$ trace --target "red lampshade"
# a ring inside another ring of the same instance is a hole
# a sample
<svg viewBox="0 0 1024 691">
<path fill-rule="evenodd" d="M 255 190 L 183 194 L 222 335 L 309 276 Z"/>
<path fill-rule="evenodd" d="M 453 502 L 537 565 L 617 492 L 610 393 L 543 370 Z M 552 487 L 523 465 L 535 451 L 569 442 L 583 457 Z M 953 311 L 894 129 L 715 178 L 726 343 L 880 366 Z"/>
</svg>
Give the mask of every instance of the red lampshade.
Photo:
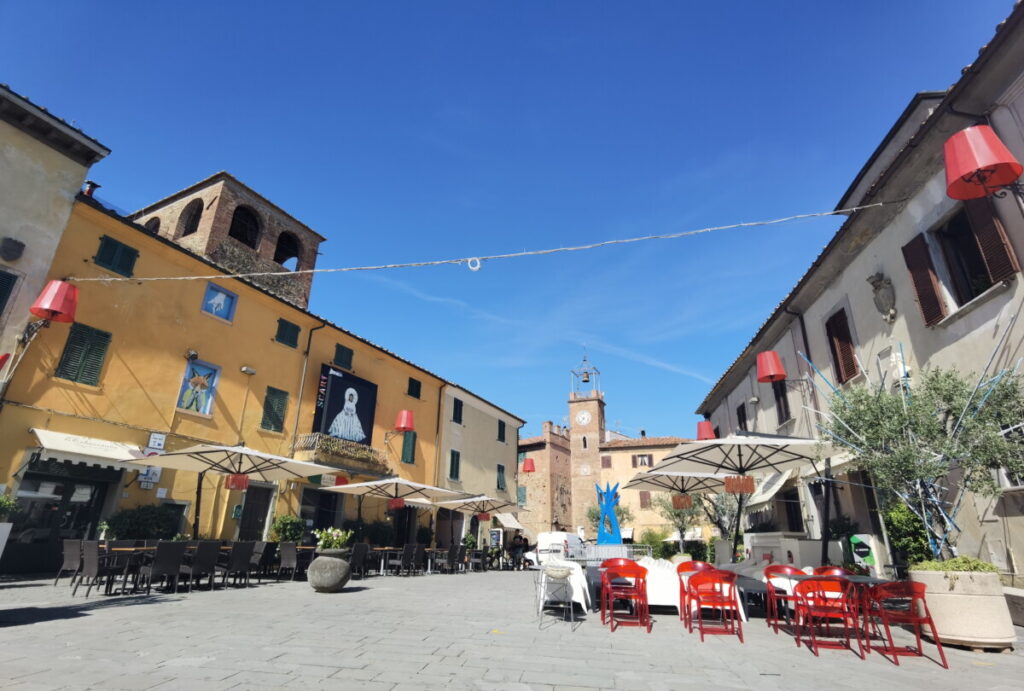
<svg viewBox="0 0 1024 691">
<path fill-rule="evenodd" d="M 757 381 L 761 383 L 772 383 L 785 380 L 787 376 L 780 357 L 776 351 L 770 350 L 758 353 L 757 358 Z"/>
<path fill-rule="evenodd" d="M 404 498 L 393 498 L 388 500 L 387 505 L 388 510 L 397 510 L 405 508 L 406 503 Z"/>
<path fill-rule="evenodd" d="M 527 473 L 531 473 L 536 471 L 534 459 L 528 457 L 524 459 L 523 464 L 522 472 Z"/>
<path fill-rule="evenodd" d="M 491 517 L 490 513 L 486 512 L 482 512 L 477 515 L 478 520 L 482 522 L 490 521 Z"/>
<path fill-rule="evenodd" d="M 710 421 L 699 421 L 697 427 L 697 440 L 708 440 L 716 438 L 713 425 Z"/>
<path fill-rule="evenodd" d="M 246 474 L 231 474 L 226 477 L 225 482 L 225 488 L 231 490 L 246 490 L 249 485 L 249 476 Z"/>
<path fill-rule="evenodd" d="M 1016 181 L 1024 171 L 1024 167 L 1014 157 L 989 125 L 977 125 L 957 132 L 947 139 L 944 148 L 947 194 L 951 199 L 968 200 L 984 197 L 999 189 Z"/>
<path fill-rule="evenodd" d="M 10 353 L 5 353 L 0 356 L 0 371 L 5 366 L 11 355 Z"/>
<path fill-rule="evenodd" d="M 400 410 L 397 417 L 394 430 L 403 432 L 414 431 L 414 423 L 413 412 L 410 410 Z"/>
<path fill-rule="evenodd" d="M 58 280 L 50 280 L 30 308 L 30 314 L 49 321 L 69 323 L 74 322 L 78 298 L 78 287 L 69 283 Z"/>
</svg>

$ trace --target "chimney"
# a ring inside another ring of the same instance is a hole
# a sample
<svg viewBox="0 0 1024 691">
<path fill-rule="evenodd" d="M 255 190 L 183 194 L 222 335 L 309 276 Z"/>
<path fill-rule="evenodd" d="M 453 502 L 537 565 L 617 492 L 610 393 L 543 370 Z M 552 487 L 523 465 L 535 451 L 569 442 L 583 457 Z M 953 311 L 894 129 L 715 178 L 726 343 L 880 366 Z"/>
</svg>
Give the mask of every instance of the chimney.
<svg viewBox="0 0 1024 691">
<path fill-rule="evenodd" d="M 640 432 L 640 437 L 642 438 L 646 438 L 646 431 L 643 429 L 641 429 Z"/>
<path fill-rule="evenodd" d="M 92 198 L 94 195 L 94 191 L 102 186 L 100 184 L 90 180 L 86 180 L 85 183 L 85 188 L 84 192 L 85 196 Z"/>
</svg>

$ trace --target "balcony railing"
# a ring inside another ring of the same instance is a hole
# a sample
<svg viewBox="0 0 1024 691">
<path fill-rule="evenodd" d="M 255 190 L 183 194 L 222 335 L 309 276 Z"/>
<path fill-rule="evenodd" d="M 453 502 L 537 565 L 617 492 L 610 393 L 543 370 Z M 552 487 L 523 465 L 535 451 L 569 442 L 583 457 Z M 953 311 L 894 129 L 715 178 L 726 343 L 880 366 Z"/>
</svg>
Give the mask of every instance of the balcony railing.
<svg viewBox="0 0 1024 691">
<path fill-rule="evenodd" d="M 330 466 L 353 473 L 383 476 L 394 474 L 388 465 L 385 451 L 319 433 L 311 433 L 297 436 L 294 456 L 298 460 L 310 461 Z"/>
</svg>

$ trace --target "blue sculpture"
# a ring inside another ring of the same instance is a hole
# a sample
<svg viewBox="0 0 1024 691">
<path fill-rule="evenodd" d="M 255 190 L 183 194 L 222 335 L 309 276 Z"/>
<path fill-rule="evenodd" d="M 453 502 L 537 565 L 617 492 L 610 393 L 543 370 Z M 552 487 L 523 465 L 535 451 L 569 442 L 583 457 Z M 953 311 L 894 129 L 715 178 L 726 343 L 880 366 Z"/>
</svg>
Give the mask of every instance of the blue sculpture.
<svg viewBox="0 0 1024 691">
<path fill-rule="evenodd" d="M 597 544 L 622 544 L 621 533 L 615 509 L 619 502 L 620 498 L 617 491 L 619 486 L 618 482 L 613 488 L 607 482 L 604 491 L 599 485 L 595 485 L 600 513 L 598 528 Z"/>
</svg>

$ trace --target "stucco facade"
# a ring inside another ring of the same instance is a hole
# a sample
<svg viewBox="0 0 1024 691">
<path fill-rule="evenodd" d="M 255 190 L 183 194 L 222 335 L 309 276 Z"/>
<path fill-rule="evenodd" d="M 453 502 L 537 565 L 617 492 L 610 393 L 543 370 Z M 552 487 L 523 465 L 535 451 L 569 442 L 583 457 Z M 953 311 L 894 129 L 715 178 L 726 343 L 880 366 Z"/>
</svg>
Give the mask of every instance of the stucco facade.
<svg viewBox="0 0 1024 691">
<path fill-rule="evenodd" d="M 0 216 L 0 354 L 14 353 L 18 339 L 30 319 L 29 308 L 43 287 L 57 246 L 65 229 L 75 196 L 81 187 L 90 165 L 110 153 L 103 146 L 6 87 L 0 86 L 0 208 L 4 212 Z M 7 371 L 0 369 L 0 391 Z"/>
<path fill-rule="evenodd" d="M 595 480 L 603 487 L 607 484 L 620 486 L 620 505 L 629 509 L 633 519 L 621 528 L 632 530 L 632 539 L 639 540 L 646 530 L 671 531 L 667 519 L 658 511 L 657 500 L 670 498 L 670 493 L 629 490 L 622 489 L 638 473 L 650 470 L 685 439 L 675 437 L 639 438 L 615 440 L 603 442 L 600 447 L 600 469 Z"/>
<path fill-rule="evenodd" d="M 813 437 L 815 417 L 806 407 L 826 410 L 826 396 L 812 386 L 811 379 L 824 389 L 823 378 L 815 378 L 796 351 L 807 353 L 828 380 L 848 385 L 865 381 L 894 383 L 906 369 L 913 383 L 924 368 L 953 368 L 977 376 L 991 359 L 990 373 L 1012 366 L 1024 355 L 1024 324 L 1019 321 L 1008 331 L 1013 316 L 1024 310 L 1024 292 L 1017 258 L 1024 257 L 1024 218 L 1021 201 L 1013 195 L 964 204 L 946 196 L 942 147 L 952 133 L 986 118 L 1017 158 L 1024 158 L 1024 8 L 1018 7 L 961 80 L 946 93 L 918 94 L 852 184 L 837 208 L 848 208 L 889 200 L 902 200 L 852 214 L 823 253 L 697 409 L 725 434 L 738 428 L 737 407 L 745 405 L 749 430 Z M 990 560 L 1006 570 L 1020 571 L 1024 554 L 1024 488 L 1002 479 L 1005 492 L 995 500 L 969 496 L 958 519 L 963 529 L 959 542 L 960 552 Z M 973 285 L 958 283 L 959 266 L 970 263 L 969 250 L 955 250 L 946 242 L 954 223 L 978 237 L 981 214 L 995 219 L 1005 232 L 1008 261 L 1016 269 L 1000 280 L 975 280 Z M 876 533 L 881 531 L 865 477 L 842 474 L 839 479 L 851 482 L 838 492 L 839 509 Z M 779 351 L 789 376 L 786 391 L 791 420 L 781 422 L 772 385 L 756 383 L 756 353 L 766 350 Z M 845 315 L 856 363 L 842 365 L 830 343 L 828 324 L 841 310 Z M 922 243 L 932 274 L 935 293 L 922 293 L 911 274 L 913 243 Z M 806 527 L 812 538 L 819 535 L 817 508 L 806 483 L 794 477 L 786 485 L 800 489 Z"/>
</svg>

